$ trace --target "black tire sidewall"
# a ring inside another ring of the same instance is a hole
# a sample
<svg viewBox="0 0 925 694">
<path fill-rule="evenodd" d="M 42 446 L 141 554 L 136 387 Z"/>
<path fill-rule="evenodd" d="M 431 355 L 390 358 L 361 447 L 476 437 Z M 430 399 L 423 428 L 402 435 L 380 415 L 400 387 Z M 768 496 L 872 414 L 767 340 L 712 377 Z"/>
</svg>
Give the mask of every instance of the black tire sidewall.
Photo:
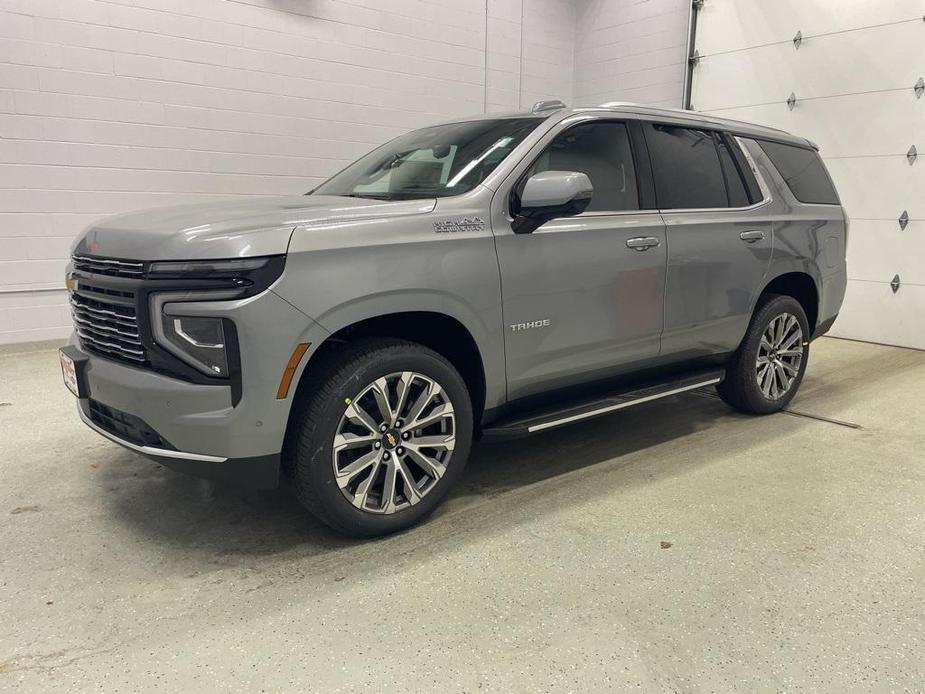
<svg viewBox="0 0 925 694">
<path fill-rule="evenodd" d="M 737 356 L 735 368 L 741 373 L 729 374 L 735 384 L 742 389 L 741 395 L 747 410 L 758 413 L 768 413 L 778 411 L 787 405 L 796 394 L 800 386 L 808 363 L 809 353 L 809 326 L 804 310 L 797 300 L 788 296 L 775 296 L 760 306 Z M 801 327 L 804 352 L 797 375 L 787 393 L 774 400 L 768 399 L 761 391 L 756 375 L 755 369 L 761 338 L 771 321 L 783 313 L 789 313 L 796 317 Z"/>
<path fill-rule="evenodd" d="M 425 347 L 409 343 L 396 342 L 375 348 L 351 363 L 335 368 L 321 396 L 308 408 L 313 420 L 310 426 L 304 428 L 296 449 L 295 474 L 296 489 L 300 492 L 310 490 L 310 494 L 300 494 L 303 503 L 324 521 L 344 534 L 362 537 L 389 534 L 415 524 L 433 512 L 462 473 L 471 447 L 473 424 L 470 398 L 464 382 L 456 370 L 441 356 Z M 431 490 L 415 505 L 393 514 L 378 514 L 358 509 L 343 494 L 335 479 L 332 462 L 333 440 L 348 398 L 352 399 L 377 378 L 400 371 L 414 371 L 433 379 L 444 389 L 454 407 L 456 442 L 445 473 Z"/>
</svg>

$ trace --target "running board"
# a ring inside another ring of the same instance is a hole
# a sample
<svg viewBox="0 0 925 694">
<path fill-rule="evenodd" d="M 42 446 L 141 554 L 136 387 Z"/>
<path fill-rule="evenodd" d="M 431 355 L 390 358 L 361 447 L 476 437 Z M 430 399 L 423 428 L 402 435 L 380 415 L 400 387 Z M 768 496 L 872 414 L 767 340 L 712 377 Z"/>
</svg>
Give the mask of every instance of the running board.
<svg viewBox="0 0 925 694">
<path fill-rule="evenodd" d="M 494 440 L 524 436 L 610 413 L 644 403 L 720 383 L 724 377 L 724 370 L 712 370 L 691 373 L 665 381 L 634 386 L 632 390 L 619 390 L 603 396 L 598 395 L 592 400 L 570 402 L 560 406 L 531 412 L 496 422 L 483 429 L 482 436 L 484 440 Z"/>
</svg>

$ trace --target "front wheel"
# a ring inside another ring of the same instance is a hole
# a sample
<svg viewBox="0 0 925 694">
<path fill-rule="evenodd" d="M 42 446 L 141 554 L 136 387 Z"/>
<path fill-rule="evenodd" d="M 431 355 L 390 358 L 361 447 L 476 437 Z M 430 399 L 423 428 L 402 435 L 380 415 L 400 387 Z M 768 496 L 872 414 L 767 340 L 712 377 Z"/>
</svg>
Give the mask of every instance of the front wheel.
<svg viewBox="0 0 925 694">
<path fill-rule="evenodd" d="M 810 329 L 803 307 L 791 296 L 771 295 L 762 300 L 754 314 L 742 343 L 727 366 L 725 379 L 717 388 L 718 393 L 727 404 L 742 411 L 757 414 L 765 414 L 779 411 L 791 401 L 800 385 L 808 362 Z"/>
<path fill-rule="evenodd" d="M 349 346 L 326 370 L 324 377 L 295 414 L 293 455 L 290 464 L 298 496 L 307 509 L 328 525 L 347 535 L 366 537 L 387 534 L 414 525 L 435 509 L 462 471 L 469 453 L 473 429 L 472 408 L 464 380 L 446 358 L 420 345 L 396 340 L 371 340 Z"/>
</svg>

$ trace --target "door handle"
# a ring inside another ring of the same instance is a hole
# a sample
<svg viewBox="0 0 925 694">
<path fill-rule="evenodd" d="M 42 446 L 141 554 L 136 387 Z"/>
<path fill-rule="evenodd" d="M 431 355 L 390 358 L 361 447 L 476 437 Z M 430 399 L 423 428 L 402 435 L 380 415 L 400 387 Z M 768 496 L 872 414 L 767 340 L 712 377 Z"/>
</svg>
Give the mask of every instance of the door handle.
<svg viewBox="0 0 925 694">
<path fill-rule="evenodd" d="M 764 232 L 760 230 L 755 230 L 751 231 L 745 231 L 740 233 L 739 236 L 740 239 L 748 243 L 753 243 L 757 241 L 762 240 L 765 238 Z"/>
<path fill-rule="evenodd" d="M 640 252 L 647 250 L 652 247 L 658 247 L 660 244 L 660 240 L 655 237 L 636 237 L 626 240 L 626 246 Z"/>
</svg>

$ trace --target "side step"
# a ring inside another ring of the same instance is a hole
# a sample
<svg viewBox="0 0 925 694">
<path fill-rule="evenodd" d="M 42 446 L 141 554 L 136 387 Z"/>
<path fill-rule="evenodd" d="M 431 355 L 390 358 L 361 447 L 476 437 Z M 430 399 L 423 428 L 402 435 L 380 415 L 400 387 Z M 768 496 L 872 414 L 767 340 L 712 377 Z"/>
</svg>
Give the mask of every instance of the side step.
<svg viewBox="0 0 925 694">
<path fill-rule="evenodd" d="M 691 373 L 664 381 L 632 386 L 631 390 L 620 390 L 602 396 L 597 394 L 593 400 L 573 401 L 500 420 L 483 429 L 482 436 L 484 440 L 495 440 L 518 437 L 540 432 L 567 424 L 599 416 L 647 402 L 703 387 L 715 385 L 724 379 L 724 370 L 710 370 Z"/>
</svg>

